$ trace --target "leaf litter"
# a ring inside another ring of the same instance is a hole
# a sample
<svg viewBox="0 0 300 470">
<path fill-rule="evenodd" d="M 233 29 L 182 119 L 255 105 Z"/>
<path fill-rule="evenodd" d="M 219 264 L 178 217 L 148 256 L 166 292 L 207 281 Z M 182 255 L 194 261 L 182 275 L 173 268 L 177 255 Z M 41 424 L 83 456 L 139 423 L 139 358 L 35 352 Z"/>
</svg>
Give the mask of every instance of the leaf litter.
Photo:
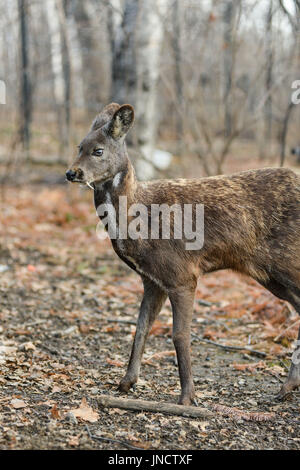
<svg viewBox="0 0 300 470">
<path fill-rule="evenodd" d="M 161 449 L 300 449 L 299 430 L 300 396 L 299 391 L 282 404 L 273 399 L 287 374 L 299 324 L 292 309 L 285 303 L 277 299 L 252 280 L 227 271 L 210 274 L 200 280 L 197 291 L 192 328 L 192 358 L 197 399 L 200 405 L 216 411 L 214 417 L 204 422 L 190 418 L 101 408 L 97 402 L 97 394 L 120 396 L 117 385 L 125 371 L 135 330 L 134 324 L 142 294 L 142 282 L 115 255 L 108 240 L 99 241 L 94 230 L 98 222 L 93 207 L 91 192 L 57 186 L 49 188 L 29 184 L 16 189 L 7 188 L 5 201 L 0 202 L 0 264 L 1 268 L 0 305 L 0 449 L 121 449 L 131 447 Z M 171 336 L 172 318 L 169 301 L 167 302 L 148 339 L 139 383 L 128 397 L 176 403 L 179 393 L 179 380 Z M 200 340 L 206 337 L 216 343 L 261 351 L 265 356 L 261 361 L 247 349 L 230 351 Z"/>
</svg>

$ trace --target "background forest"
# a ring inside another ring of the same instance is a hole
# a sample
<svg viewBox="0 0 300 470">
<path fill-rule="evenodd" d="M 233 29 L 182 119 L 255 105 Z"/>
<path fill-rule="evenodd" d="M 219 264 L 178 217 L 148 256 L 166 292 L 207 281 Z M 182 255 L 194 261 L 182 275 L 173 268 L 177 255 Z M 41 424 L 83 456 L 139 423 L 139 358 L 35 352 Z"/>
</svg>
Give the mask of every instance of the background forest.
<svg viewBox="0 0 300 470">
<path fill-rule="evenodd" d="M 299 2 L 272 0 L 223 1 L 195 0 L 22 0 L 6 2 L 2 0 L 0 4 L 0 65 L 0 77 L 6 85 L 6 105 L 0 107 L 1 156 L 5 159 L 9 147 L 14 157 L 24 161 L 31 159 L 41 162 L 67 162 L 73 157 L 75 147 L 84 135 L 95 114 L 110 101 L 133 104 L 136 110 L 136 123 L 130 139 L 132 154 L 139 177 L 145 179 L 155 176 L 159 171 L 176 172 L 175 166 L 191 167 L 194 174 L 196 164 L 199 174 L 210 175 L 237 169 L 241 166 L 253 167 L 258 165 L 279 164 L 291 147 L 299 145 L 300 110 L 291 101 L 292 87 L 300 68 L 299 21 Z M 235 160 L 228 166 L 227 159 Z M 168 151 L 171 155 L 159 151 Z"/>
</svg>

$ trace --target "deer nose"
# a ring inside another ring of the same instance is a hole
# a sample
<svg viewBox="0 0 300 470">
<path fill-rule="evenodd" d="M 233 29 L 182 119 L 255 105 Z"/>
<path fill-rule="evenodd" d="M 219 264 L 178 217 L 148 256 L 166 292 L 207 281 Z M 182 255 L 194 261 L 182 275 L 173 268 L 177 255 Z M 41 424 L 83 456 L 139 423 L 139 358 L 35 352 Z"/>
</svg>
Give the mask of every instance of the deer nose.
<svg viewBox="0 0 300 470">
<path fill-rule="evenodd" d="M 74 180 L 76 175 L 76 171 L 72 170 L 69 170 L 66 172 L 66 176 L 67 180 L 72 181 Z"/>
</svg>

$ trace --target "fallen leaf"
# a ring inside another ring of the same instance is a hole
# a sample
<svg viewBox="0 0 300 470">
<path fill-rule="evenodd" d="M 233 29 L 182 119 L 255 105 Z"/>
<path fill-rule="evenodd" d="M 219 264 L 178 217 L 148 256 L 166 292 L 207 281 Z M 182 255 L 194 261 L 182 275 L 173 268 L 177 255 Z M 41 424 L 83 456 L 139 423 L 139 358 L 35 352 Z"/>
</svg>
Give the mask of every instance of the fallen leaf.
<svg viewBox="0 0 300 470">
<path fill-rule="evenodd" d="M 11 402 L 10 402 L 13 407 L 14 408 L 16 409 L 25 408 L 27 405 L 24 401 L 16 398 L 14 399 L 12 399 Z"/>
<path fill-rule="evenodd" d="M 266 367 L 264 362 L 262 361 L 260 361 L 256 363 L 251 363 L 243 364 L 233 363 L 232 367 L 236 370 L 243 371 L 255 372 L 254 371 L 259 368 L 264 368 Z"/>
<path fill-rule="evenodd" d="M 153 335 L 156 336 L 164 335 L 171 336 L 172 332 L 172 324 L 167 323 L 163 323 L 159 321 L 156 321 L 152 327 L 150 331 L 149 336 Z"/>
<path fill-rule="evenodd" d="M 73 437 L 69 439 L 68 444 L 71 446 L 78 446 L 79 444 L 79 435 L 77 436 L 73 436 Z"/>
<path fill-rule="evenodd" d="M 36 349 L 35 345 L 31 342 L 26 342 L 19 345 L 19 350 L 26 350 L 24 351 L 34 350 Z"/>
<path fill-rule="evenodd" d="M 123 367 L 124 365 L 124 363 L 120 361 L 116 360 L 111 360 L 110 358 L 106 358 L 107 363 L 111 365 L 113 365 L 117 367 Z"/>
<path fill-rule="evenodd" d="M 206 431 L 206 427 L 210 424 L 208 421 L 201 421 L 203 422 L 199 422 L 199 426 L 202 432 L 205 432 Z"/>
<path fill-rule="evenodd" d="M 50 410 L 52 418 L 55 419 L 61 419 L 61 415 L 60 412 L 57 407 L 57 404 L 55 403 L 51 410 Z"/>
<path fill-rule="evenodd" d="M 96 422 L 99 418 L 99 414 L 90 407 L 89 407 L 85 398 L 83 398 L 79 408 L 75 409 L 71 409 L 70 411 L 75 417 L 80 418 L 85 421 L 92 422 L 90 423 Z"/>
<path fill-rule="evenodd" d="M 27 269 L 29 272 L 36 272 L 36 267 L 30 264 L 28 264 Z"/>
<path fill-rule="evenodd" d="M 163 352 L 156 353 L 152 355 L 147 359 L 146 359 L 142 362 L 145 364 L 151 365 L 154 363 L 151 361 L 156 360 L 162 358 L 166 356 L 173 356 L 173 358 L 176 354 L 176 352 L 174 351 L 161 351 Z"/>
</svg>

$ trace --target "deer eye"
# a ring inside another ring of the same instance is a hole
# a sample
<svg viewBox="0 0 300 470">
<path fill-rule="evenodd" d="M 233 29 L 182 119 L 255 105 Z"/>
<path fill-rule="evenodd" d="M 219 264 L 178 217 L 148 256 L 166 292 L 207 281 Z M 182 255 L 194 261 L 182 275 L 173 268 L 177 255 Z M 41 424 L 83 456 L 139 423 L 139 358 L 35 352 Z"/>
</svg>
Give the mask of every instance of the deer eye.
<svg viewBox="0 0 300 470">
<path fill-rule="evenodd" d="M 99 148 L 100 149 L 96 149 L 94 150 L 92 155 L 96 156 L 98 157 L 103 155 L 103 149 Z"/>
</svg>

